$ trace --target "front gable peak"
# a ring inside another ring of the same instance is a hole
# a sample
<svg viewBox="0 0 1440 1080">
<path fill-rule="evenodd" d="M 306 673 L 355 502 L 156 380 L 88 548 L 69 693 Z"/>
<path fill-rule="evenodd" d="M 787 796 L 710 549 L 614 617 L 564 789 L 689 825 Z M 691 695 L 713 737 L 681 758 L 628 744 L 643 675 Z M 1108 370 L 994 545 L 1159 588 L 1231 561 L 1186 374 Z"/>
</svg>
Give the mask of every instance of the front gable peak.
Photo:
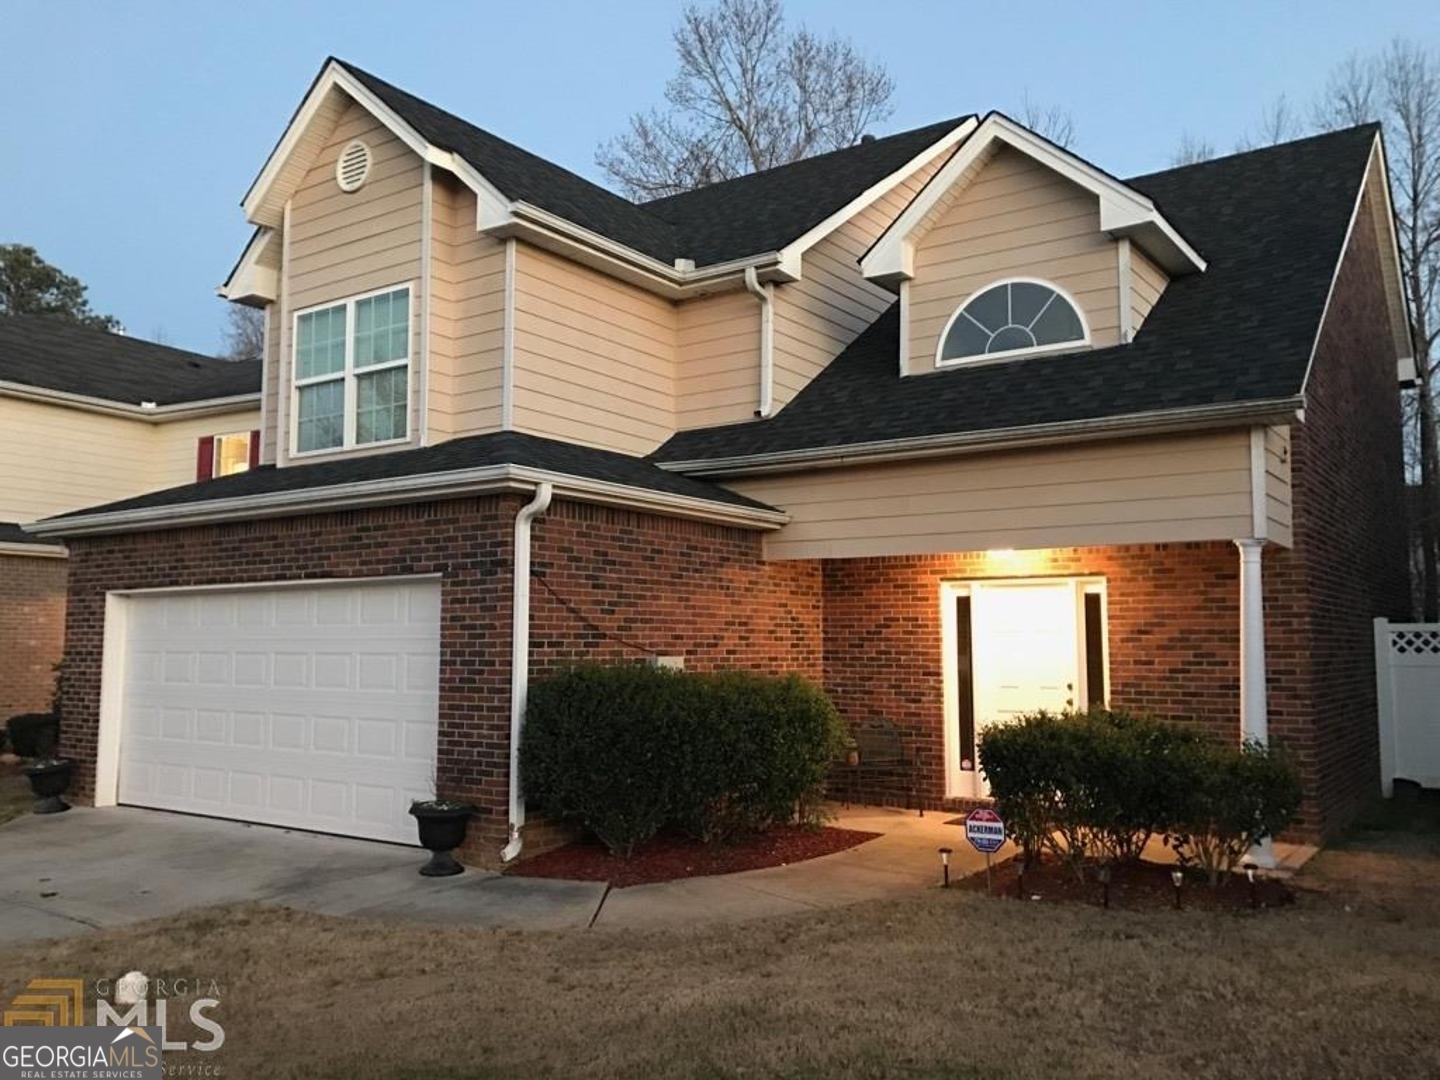
<svg viewBox="0 0 1440 1080">
<path fill-rule="evenodd" d="M 891 286 L 913 278 L 916 242 L 938 221 L 968 185 L 997 154 L 1007 149 L 1024 155 L 1098 198 L 1100 229 L 1113 238 L 1130 238 L 1171 276 L 1205 270 L 1205 260 L 1165 218 L 1150 199 L 1096 167 L 998 112 L 992 112 L 981 122 L 945 164 L 861 259 L 861 270 L 868 279 Z"/>
</svg>

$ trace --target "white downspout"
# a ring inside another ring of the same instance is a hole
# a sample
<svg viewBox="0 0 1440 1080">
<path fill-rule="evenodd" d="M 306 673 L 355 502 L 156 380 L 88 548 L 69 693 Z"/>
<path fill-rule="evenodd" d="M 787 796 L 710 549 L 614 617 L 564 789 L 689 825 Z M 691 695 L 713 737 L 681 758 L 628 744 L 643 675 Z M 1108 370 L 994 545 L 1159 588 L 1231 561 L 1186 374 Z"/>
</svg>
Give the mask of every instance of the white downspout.
<svg viewBox="0 0 1440 1080">
<path fill-rule="evenodd" d="M 1268 745 L 1267 679 L 1264 622 L 1262 559 L 1265 540 L 1256 538 L 1235 539 L 1240 556 L 1240 690 L 1241 738 Z M 1251 851 L 1249 859 L 1261 868 L 1274 868 L 1275 862 L 1272 840 L 1267 838 Z"/>
<path fill-rule="evenodd" d="M 521 830 L 525 822 L 525 805 L 520 785 L 520 750 L 528 685 L 530 618 L 531 530 L 533 520 L 547 511 L 554 491 L 550 482 L 542 482 L 537 485 L 533 499 L 520 509 L 514 521 L 514 548 L 512 594 L 512 647 L 511 670 L 508 841 L 501 853 L 501 861 L 508 862 L 519 856 L 523 845 Z"/>
<path fill-rule="evenodd" d="M 774 359 L 773 354 L 773 285 L 760 285 L 756 268 L 752 266 L 745 268 L 744 282 L 747 290 L 759 300 L 761 304 L 759 408 L 755 411 L 758 418 L 768 418 L 773 412 Z"/>
</svg>

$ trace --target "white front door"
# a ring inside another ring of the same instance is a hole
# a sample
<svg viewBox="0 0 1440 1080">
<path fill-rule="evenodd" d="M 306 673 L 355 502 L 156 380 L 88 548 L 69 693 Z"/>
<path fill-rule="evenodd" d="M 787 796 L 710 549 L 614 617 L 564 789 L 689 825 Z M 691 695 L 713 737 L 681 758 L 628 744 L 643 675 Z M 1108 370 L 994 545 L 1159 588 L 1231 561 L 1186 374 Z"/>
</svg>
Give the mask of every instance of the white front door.
<svg viewBox="0 0 1440 1080">
<path fill-rule="evenodd" d="M 973 753 L 987 727 L 1012 721 L 1022 714 L 1042 710 L 1057 712 L 1085 706 L 1082 619 L 1083 584 L 1073 579 L 968 583 L 950 587 L 944 601 L 948 619 L 946 668 L 948 775 L 951 795 L 974 798 L 988 793 Z M 962 674 L 966 641 L 963 627 L 955 626 L 969 608 L 968 673 Z M 968 604 L 955 605 L 960 597 L 968 597 Z"/>
<path fill-rule="evenodd" d="M 122 803 L 413 844 L 417 835 L 407 810 L 412 799 L 430 797 L 437 751 L 440 585 L 436 580 L 375 581 L 230 590 L 178 591 L 126 598 L 117 798 Z"/>
</svg>

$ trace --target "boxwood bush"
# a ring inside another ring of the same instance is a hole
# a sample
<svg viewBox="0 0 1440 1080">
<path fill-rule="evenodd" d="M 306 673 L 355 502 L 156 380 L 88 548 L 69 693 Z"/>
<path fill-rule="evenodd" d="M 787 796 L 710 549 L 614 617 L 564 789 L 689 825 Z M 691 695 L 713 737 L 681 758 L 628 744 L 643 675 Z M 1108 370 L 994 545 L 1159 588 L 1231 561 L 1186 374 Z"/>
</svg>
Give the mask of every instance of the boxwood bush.
<svg viewBox="0 0 1440 1080">
<path fill-rule="evenodd" d="M 1079 713 L 1035 713 L 987 731 L 980 742 L 979 761 L 999 810 L 1028 866 L 1045 850 L 1070 863 L 1081 877 L 1087 864 L 1137 861 L 1151 836 L 1162 835 L 1184 863 L 1196 863 L 1209 870 L 1214 883 L 1255 843 L 1285 828 L 1299 808 L 1299 776 L 1280 753 L 1252 744 L 1228 747 L 1185 728 L 1126 711 L 1099 708 Z"/>
<path fill-rule="evenodd" d="M 550 815 L 580 821 L 614 852 L 628 854 L 662 828 L 674 825 L 705 841 L 722 840 L 791 820 L 816 821 L 825 772 L 844 741 L 844 728 L 833 706 L 819 689 L 797 676 L 772 677 L 743 672 L 691 673 L 638 665 L 587 665 L 538 680 L 531 686 L 522 749 L 522 772 L 526 795 Z"/>
<path fill-rule="evenodd" d="M 10 717 L 6 723 L 9 744 L 14 753 L 23 758 L 34 759 L 48 758 L 56 754 L 59 732 L 58 717 L 52 713 L 28 713 Z"/>
</svg>

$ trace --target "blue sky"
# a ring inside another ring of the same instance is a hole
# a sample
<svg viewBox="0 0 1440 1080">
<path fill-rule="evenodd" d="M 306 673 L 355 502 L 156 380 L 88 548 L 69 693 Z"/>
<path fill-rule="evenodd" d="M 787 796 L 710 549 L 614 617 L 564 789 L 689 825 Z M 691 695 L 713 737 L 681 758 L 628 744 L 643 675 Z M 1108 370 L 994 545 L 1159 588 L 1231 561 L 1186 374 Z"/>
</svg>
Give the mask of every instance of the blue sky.
<svg viewBox="0 0 1440 1080">
<path fill-rule="evenodd" d="M 531 0 L 527 3 L 287 3 L 258 0 L 227 4 L 0 0 L 6 62 L 0 68 L 0 242 L 25 242 L 89 285 L 94 308 L 120 317 L 131 333 L 210 353 L 219 349 L 225 304 L 213 295 L 250 232 L 237 204 L 326 55 L 340 55 L 533 151 L 597 180 L 595 144 L 621 128 L 628 114 L 656 102 L 674 63 L 669 37 L 681 4 L 656 0 Z M 897 84 L 895 113 L 877 134 L 989 107 L 1017 111 L 1023 98 L 1068 107 L 1077 124 L 1077 151 L 1122 177 L 1166 166 L 1183 132 L 1204 135 L 1224 152 L 1256 125 L 1264 105 L 1283 93 L 1302 106 L 1318 90 L 1331 66 L 1354 50 L 1377 51 L 1397 34 L 1440 47 L 1440 7 L 1431 0 L 1332 2 L 996 3 L 788 0 L 790 21 L 844 34 L 888 66 Z"/>
</svg>

